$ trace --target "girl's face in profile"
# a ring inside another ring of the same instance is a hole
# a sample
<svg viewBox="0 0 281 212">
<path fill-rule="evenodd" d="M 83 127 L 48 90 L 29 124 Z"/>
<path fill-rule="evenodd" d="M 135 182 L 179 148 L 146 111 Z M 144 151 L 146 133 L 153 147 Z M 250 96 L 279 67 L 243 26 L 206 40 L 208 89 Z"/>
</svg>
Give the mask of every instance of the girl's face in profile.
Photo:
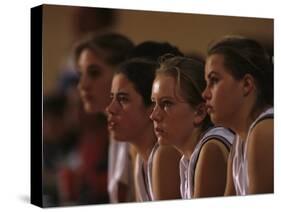
<svg viewBox="0 0 281 212">
<path fill-rule="evenodd" d="M 177 147 L 183 147 L 186 140 L 190 137 L 194 127 L 195 110 L 184 100 L 177 85 L 176 84 L 176 80 L 171 76 L 160 74 L 155 78 L 152 89 L 152 93 L 151 97 L 154 104 L 154 109 L 150 117 L 153 121 L 156 135 L 160 144 L 171 144 Z"/>
<path fill-rule="evenodd" d="M 234 119 L 242 105 L 243 101 L 243 91 L 242 82 L 234 79 L 229 70 L 224 65 L 224 56 L 219 54 L 215 54 L 208 57 L 206 62 L 205 69 L 205 78 L 207 82 L 207 86 L 202 95 L 206 101 L 207 109 L 213 123 L 227 127 L 230 127 L 229 122 Z"/>
<path fill-rule="evenodd" d="M 108 65 L 97 55 L 92 51 L 88 49 L 84 49 L 81 53 L 78 59 L 78 69 L 80 74 L 80 78 L 78 86 L 79 91 L 84 107 L 85 111 L 91 113 L 104 112 L 104 111 L 110 100 L 109 98 L 110 90 L 111 83 L 113 75 L 113 67 Z"/>
<path fill-rule="evenodd" d="M 151 107 L 145 107 L 142 97 L 135 89 L 133 83 L 129 81 L 125 75 L 121 74 L 116 74 L 113 78 L 110 97 L 111 97 L 111 102 L 108 106 L 106 110 L 108 115 L 108 127 L 110 132 L 114 139 L 121 141 L 129 141 L 133 142 L 137 138 L 141 137 L 145 130 L 150 126 L 151 122 L 149 118 L 151 111 Z"/>
</svg>

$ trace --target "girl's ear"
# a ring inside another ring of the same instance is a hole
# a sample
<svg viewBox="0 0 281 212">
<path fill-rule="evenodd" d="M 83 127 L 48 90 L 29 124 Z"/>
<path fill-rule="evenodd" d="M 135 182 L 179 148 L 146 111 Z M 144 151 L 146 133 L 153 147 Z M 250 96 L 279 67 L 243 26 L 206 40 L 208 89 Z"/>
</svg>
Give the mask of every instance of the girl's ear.
<svg viewBox="0 0 281 212">
<path fill-rule="evenodd" d="M 253 77 L 251 76 L 253 75 L 247 74 L 243 77 L 242 82 L 243 90 L 243 94 L 244 96 L 248 96 L 255 88 L 255 81 Z"/>
<path fill-rule="evenodd" d="M 202 103 L 200 104 L 196 107 L 195 114 L 193 122 L 194 126 L 199 126 L 205 118 L 207 115 L 207 111 L 205 103 Z"/>
</svg>

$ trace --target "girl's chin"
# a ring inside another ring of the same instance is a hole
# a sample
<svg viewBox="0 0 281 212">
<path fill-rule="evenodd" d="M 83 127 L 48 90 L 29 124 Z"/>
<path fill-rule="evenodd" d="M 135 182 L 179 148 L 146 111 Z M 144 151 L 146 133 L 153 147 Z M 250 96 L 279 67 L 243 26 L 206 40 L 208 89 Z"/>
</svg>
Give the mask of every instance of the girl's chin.
<svg viewBox="0 0 281 212">
<path fill-rule="evenodd" d="M 216 125 L 220 126 L 224 126 L 224 122 L 218 117 L 214 114 L 212 113 L 210 116 L 212 122 Z"/>
</svg>

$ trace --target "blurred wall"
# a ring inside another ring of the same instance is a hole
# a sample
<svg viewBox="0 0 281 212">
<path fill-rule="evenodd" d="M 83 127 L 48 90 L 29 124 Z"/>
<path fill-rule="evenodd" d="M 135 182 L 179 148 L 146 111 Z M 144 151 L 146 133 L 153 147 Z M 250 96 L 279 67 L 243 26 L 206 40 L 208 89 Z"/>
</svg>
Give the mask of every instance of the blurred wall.
<svg viewBox="0 0 281 212">
<path fill-rule="evenodd" d="M 114 20 L 104 25 L 104 29 L 109 29 L 126 35 L 133 40 L 136 44 L 146 40 L 167 41 L 177 46 L 185 53 L 195 53 L 204 56 L 208 45 L 211 41 L 227 34 L 237 34 L 247 36 L 255 39 L 262 43 L 272 54 L 273 48 L 273 19 L 254 18 L 222 16 L 215 16 L 195 14 L 181 13 L 141 11 L 133 10 L 115 10 L 114 16 Z M 92 23 L 87 20 L 93 20 L 93 23 L 97 23 L 106 16 L 96 15 L 100 9 L 90 8 L 93 12 L 94 16 L 85 15 L 81 16 L 85 11 L 81 13 L 77 16 L 78 7 L 46 5 L 44 9 L 43 32 L 43 59 L 44 81 L 44 93 L 50 92 L 54 87 L 58 73 L 67 62 L 67 58 L 75 41 L 84 35 L 77 32 L 77 23 Z M 103 26 L 98 26 L 92 25 L 93 30 L 100 30 Z M 81 21 L 75 21 L 78 17 Z"/>
<path fill-rule="evenodd" d="M 269 46 L 273 44 L 273 19 L 242 18 L 241 17 L 219 16 L 191 14 L 160 12 L 128 11 L 123 10 L 120 14 L 118 21 L 117 30 L 133 38 L 137 43 L 147 39 L 170 41 L 180 47 L 180 49 L 186 52 L 196 52 L 205 54 L 207 46 L 211 41 L 227 34 L 238 34 L 251 37 Z"/>
<path fill-rule="evenodd" d="M 55 85 L 56 80 L 59 73 L 63 66 L 66 62 L 66 58 L 71 49 L 71 46 L 74 40 L 74 35 L 72 31 L 71 18 L 74 13 L 74 7 L 54 6 L 44 5 L 43 12 L 43 30 L 42 34 L 43 38 L 43 75 L 44 93 L 47 93 L 51 91 Z"/>
</svg>

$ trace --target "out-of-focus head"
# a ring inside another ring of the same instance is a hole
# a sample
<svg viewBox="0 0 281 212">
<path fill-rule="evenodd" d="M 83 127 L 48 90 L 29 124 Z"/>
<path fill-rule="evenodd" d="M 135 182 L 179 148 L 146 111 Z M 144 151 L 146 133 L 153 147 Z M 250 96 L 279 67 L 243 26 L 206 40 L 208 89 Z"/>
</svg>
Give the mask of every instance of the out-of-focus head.
<svg viewBox="0 0 281 212">
<path fill-rule="evenodd" d="M 115 33 L 108 33 L 106 34 L 91 34 L 77 44 L 74 51 L 74 57 L 80 76 L 78 87 L 83 104 L 86 111 L 90 113 L 95 113 L 104 112 L 106 106 L 110 100 L 109 96 L 110 92 L 111 83 L 114 71 L 120 63 L 121 63 L 126 59 L 128 54 L 133 47 L 133 43 L 129 39 L 122 35 Z"/>
</svg>

